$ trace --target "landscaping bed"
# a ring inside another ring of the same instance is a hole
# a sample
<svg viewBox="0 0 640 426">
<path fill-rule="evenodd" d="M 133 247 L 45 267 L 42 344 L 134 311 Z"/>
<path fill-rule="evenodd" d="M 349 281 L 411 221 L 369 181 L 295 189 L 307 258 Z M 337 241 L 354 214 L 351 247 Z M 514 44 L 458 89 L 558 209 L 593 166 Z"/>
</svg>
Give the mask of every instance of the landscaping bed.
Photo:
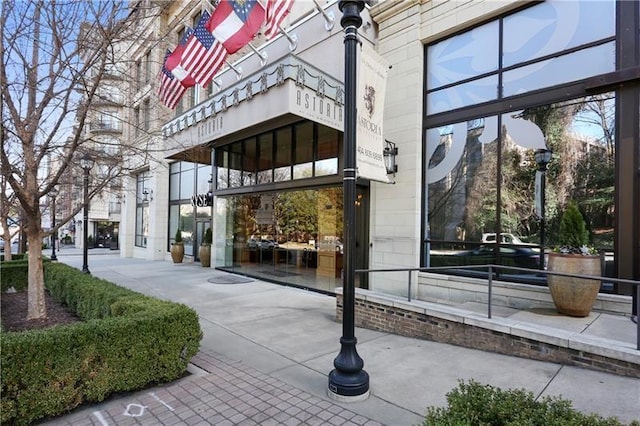
<svg viewBox="0 0 640 426">
<path fill-rule="evenodd" d="M 101 401 L 113 393 L 131 391 L 174 380 L 182 376 L 192 356 L 197 353 L 202 335 L 197 314 L 185 305 L 151 298 L 86 274 L 64 264 L 50 263 L 45 267 L 45 283 L 51 297 L 55 302 L 48 305 L 54 317 L 57 302 L 80 320 L 46 328 L 23 331 L 9 331 L 8 326 L 0 333 L 1 359 L 1 407 L 0 424 L 29 424 L 38 419 L 61 415 L 84 403 Z M 2 299 L 20 298 L 19 293 L 2 294 Z"/>
</svg>

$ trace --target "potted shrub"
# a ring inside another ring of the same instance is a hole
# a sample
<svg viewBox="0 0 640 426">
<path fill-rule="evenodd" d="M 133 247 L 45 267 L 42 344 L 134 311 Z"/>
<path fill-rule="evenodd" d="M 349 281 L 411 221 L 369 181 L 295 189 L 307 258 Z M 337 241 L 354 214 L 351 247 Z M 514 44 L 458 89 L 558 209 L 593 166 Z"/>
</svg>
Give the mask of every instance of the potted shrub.
<svg viewBox="0 0 640 426">
<path fill-rule="evenodd" d="M 184 246 L 182 236 L 182 232 L 180 228 L 177 228 L 175 236 L 175 242 L 171 246 L 171 256 L 174 263 L 182 263 L 184 256 Z"/>
<path fill-rule="evenodd" d="M 576 204 L 572 202 L 568 205 L 561 218 L 559 233 L 559 246 L 549 254 L 548 269 L 553 272 L 559 272 L 583 275 L 601 276 L 601 258 L 594 249 L 588 246 L 589 236 L 585 221 Z M 594 304 L 600 288 L 600 280 L 583 279 L 571 277 L 548 275 L 548 284 L 554 303 L 558 312 L 571 316 L 581 317 L 588 316 Z"/>
<path fill-rule="evenodd" d="M 202 267 L 210 267 L 211 263 L 211 252 L 212 236 L 212 232 L 211 228 L 207 228 L 204 234 L 204 238 L 199 248 L 199 256 Z"/>
</svg>

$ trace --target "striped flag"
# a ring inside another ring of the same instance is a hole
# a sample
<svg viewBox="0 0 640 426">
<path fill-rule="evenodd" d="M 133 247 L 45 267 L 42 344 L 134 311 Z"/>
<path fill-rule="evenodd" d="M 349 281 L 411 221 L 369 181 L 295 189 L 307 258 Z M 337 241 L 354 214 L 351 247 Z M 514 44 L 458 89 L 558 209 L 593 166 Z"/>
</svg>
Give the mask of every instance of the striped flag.
<svg viewBox="0 0 640 426">
<path fill-rule="evenodd" d="M 172 54 L 171 50 L 167 50 L 163 63 L 161 80 L 158 92 L 160 101 L 170 109 L 174 109 L 186 90 L 187 89 L 178 78 L 174 76 L 172 72 L 167 67 L 167 60 Z"/>
<path fill-rule="evenodd" d="M 193 35 L 193 31 L 191 28 L 187 28 L 181 40 L 172 53 L 166 58 L 165 63 L 166 68 L 179 80 L 180 80 L 185 87 L 191 87 L 195 85 L 195 81 L 190 72 L 184 68 L 182 63 L 185 50 L 187 44 Z"/>
<path fill-rule="evenodd" d="M 182 67 L 191 74 L 195 81 L 203 87 L 207 86 L 215 74 L 222 65 L 227 55 L 227 53 L 222 44 L 215 39 L 211 32 L 206 28 L 206 24 L 209 20 L 210 16 L 208 12 L 204 11 L 200 20 L 193 31 L 193 36 L 188 39 L 182 57 Z"/>
<path fill-rule="evenodd" d="M 207 28 L 213 35 L 224 47 L 229 54 L 233 54 L 248 44 L 259 30 L 263 23 L 265 18 L 265 10 L 258 0 L 221 0 L 206 25 Z"/>
<path fill-rule="evenodd" d="M 293 4 L 293 0 L 267 0 L 266 9 L 266 18 L 264 35 L 269 39 L 273 38 L 278 32 L 280 26 L 285 17 L 288 15 Z"/>
</svg>

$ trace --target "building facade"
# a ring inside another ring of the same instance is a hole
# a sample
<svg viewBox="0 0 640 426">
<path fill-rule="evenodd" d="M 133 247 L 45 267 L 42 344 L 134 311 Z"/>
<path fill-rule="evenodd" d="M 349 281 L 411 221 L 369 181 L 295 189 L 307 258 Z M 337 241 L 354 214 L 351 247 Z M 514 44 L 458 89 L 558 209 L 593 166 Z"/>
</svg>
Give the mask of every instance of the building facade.
<svg viewBox="0 0 640 426">
<path fill-rule="evenodd" d="M 638 279 L 640 275 L 640 189 L 639 12 L 637 3 L 621 1 L 471 2 L 412 1 L 379 3 L 365 9 L 359 36 L 390 64 L 385 105 L 384 137 L 398 147 L 395 185 L 358 179 L 356 268 L 405 268 L 499 263 L 533 270 L 509 274 L 505 279 L 543 286 L 534 268 L 544 268 L 544 249 L 555 244 L 559 217 L 567 203 L 577 201 L 591 229 L 592 243 L 603 252 L 607 276 Z M 157 106 L 153 80 L 134 93 L 131 122 L 148 116 L 149 127 L 136 137 L 155 151 L 128 180 L 120 233 L 122 256 L 169 260 L 169 248 L 178 231 L 183 238 L 188 261 L 198 261 L 198 247 L 207 228 L 214 229 L 212 267 L 330 293 L 341 284 L 342 252 L 343 84 L 344 62 L 343 34 L 337 2 L 328 2 L 321 11 L 299 1 L 284 28 L 298 39 L 295 44 L 283 34 L 266 43 L 258 37 L 255 51 L 247 48 L 231 59 L 208 89 L 191 89 L 174 113 Z M 160 44 L 140 43 L 132 59 L 143 70 L 147 55 L 158 73 L 164 48 L 176 44 L 185 25 L 192 25 L 205 5 L 174 3 L 157 3 L 158 15 L 149 24 Z M 405 272 L 358 275 L 358 286 L 394 294 L 407 294 L 407 276 Z M 534 158 L 539 149 L 553 151 L 544 175 Z M 484 240 L 503 233 L 517 238 L 488 245 Z M 605 284 L 602 291 L 628 295 L 631 289 Z M 415 273 L 418 283 L 428 283 L 433 274 Z M 546 191 L 536 190 L 542 177 L 546 178 Z M 453 276 L 470 273 L 454 269 Z"/>
</svg>

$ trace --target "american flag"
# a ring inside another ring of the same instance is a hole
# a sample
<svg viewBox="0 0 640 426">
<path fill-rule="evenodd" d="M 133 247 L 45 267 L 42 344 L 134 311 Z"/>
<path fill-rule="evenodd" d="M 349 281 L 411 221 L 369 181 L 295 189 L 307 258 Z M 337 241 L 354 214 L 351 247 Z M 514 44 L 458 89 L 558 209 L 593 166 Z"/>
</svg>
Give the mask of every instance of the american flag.
<svg viewBox="0 0 640 426">
<path fill-rule="evenodd" d="M 171 50 L 167 50 L 163 63 L 160 86 L 159 87 L 158 93 L 160 101 L 170 109 L 174 109 L 186 90 L 187 89 L 178 78 L 176 78 L 170 70 L 166 67 L 167 60 L 172 54 Z"/>
<path fill-rule="evenodd" d="M 213 35 L 224 47 L 229 54 L 235 53 L 250 42 L 263 24 L 265 17 L 265 10 L 258 0 L 221 0 L 206 25 L 207 28 Z"/>
<path fill-rule="evenodd" d="M 189 38 L 185 47 L 182 57 L 182 65 L 185 70 L 191 74 L 195 81 L 203 87 L 207 86 L 215 74 L 222 65 L 227 54 L 222 44 L 218 42 L 205 26 L 211 17 L 208 12 L 204 11 L 198 23 L 193 31 L 193 36 Z"/>
<path fill-rule="evenodd" d="M 267 0 L 265 30 L 264 34 L 268 40 L 277 35 L 280 25 L 289 12 L 293 4 L 294 0 Z"/>
</svg>

